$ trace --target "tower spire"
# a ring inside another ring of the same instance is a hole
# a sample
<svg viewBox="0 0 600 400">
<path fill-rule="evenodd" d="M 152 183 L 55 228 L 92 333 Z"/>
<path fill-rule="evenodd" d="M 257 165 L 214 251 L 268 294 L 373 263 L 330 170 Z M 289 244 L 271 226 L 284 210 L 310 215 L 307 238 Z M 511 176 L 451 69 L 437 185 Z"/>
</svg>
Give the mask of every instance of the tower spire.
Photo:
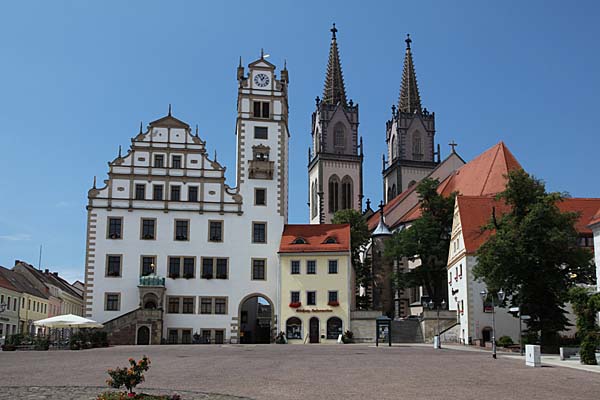
<svg viewBox="0 0 600 400">
<path fill-rule="evenodd" d="M 411 49 L 411 45 L 412 41 L 409 34 L 407 34 L 406 45 L 406 50 L 404 62 L 402 80 L 399 98 L 398 107 L 399 111 L 407 113 L 421 112 L 421 103 L 416 76 Z"/>
<path fill-rule="evenodd" d="M 323 102 L 327 104 L 337 104 L 338 102 L 345 106 L 347 102 L 343 77 L 342 70 L 336 36 L 337 30 L 334 23 L 331 30 L 332 36 L 328 63 L 323 96 Z"/>
</svg>

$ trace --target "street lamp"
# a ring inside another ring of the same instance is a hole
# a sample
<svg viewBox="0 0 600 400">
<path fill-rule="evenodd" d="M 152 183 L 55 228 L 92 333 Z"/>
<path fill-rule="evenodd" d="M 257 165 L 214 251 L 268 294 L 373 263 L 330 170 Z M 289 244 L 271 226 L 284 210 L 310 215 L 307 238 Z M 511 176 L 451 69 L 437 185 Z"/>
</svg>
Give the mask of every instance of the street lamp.
<svg viewBox="0 0 600 400">
<path fill-rule="evenodd" d="M 442 349 L 441 342 L 440 319 L 439 318 L 440 308 L 445 310 L 446 306 L 446 302 L 443 298 L 442 301 L 438 304 L 436 308 L 437 310 L 437 336 L 438 344 L 437 349 Z M 431 299 L 427 304 L 428 309 L 433 310 L 435 306 L 435 303 Z"/>
<path fill-rule="evenodd" d="M 497 357 L 496 347 L 495 332 L 495 304 L 494 299 L 495 301 L 495 296 L 491 295 L 492 309 L 492 356 L 495 360 Z M 497 293 L 498 298 L 502 303 L 505 298 L 505 292 L 501 289 Z M 481 298 L 484 303 L 488 296 L 488 292 L 484 289 L 484 290 L 480 292 Z"/>
</svg>

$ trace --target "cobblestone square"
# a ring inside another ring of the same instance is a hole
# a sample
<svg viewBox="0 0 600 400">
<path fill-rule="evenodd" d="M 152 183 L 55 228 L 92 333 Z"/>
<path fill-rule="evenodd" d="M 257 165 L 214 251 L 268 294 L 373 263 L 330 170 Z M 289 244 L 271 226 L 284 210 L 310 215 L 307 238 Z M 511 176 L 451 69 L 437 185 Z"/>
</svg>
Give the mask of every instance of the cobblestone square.
<svg viewBox="0 0 600 400">
<path fill-rule="evenodd" d="M 180 392 L 184 399 L 228 400 L 237 397 L 255 399 L 444 399 L 459 398 L 464 400 L 485 398 L 506 399 L 597 399 L 600 392 L 600 376 L 595 373 L 552 366 L 537 368 L 525 367 L 524 361 L 502 356 L 494 361 L 489 353 L 448 349 L 438 350 L 421 346 L 376 347 L 365 345 L 227 345 L 221 346 L 189 345 L 167 346 L 125 346 L 79 351 L 23 352 L 0 352 L 0 370 L 3 388 L 0 392 L 0 399 L 93 399 L 96 393 L 102 392 L 107 368 L 125 365 L 129 357 L 139 358 L 144 354 L 150 357 L 152 365 L 140 390 L 161 389 L 163 393 Z"/>
</svg>

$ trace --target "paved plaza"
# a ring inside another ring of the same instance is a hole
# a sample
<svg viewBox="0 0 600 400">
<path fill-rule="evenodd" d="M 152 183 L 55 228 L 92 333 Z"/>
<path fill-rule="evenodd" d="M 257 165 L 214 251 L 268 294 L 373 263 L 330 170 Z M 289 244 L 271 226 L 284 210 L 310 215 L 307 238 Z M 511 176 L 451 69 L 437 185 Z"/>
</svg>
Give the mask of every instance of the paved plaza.
<svg viewBox="0 0 600 400">
<path fill-rule="evenodd" d="M 0 352 L 0 372 L 3 388 L 0 392 L 0 399 L 93 399 L 107 377 L 106 369 L 126 364 L 128 357 L 140 358 L 144 353 L 150 357 L 152 365 L 141 388 L 148 392 L 150 388 L 170 389 L 163 392 L 179 391 L 187 399 L 227 400 L 237 397 L 255 399 L 447 399 L 458 398 L 462 400 L 487 398 L 506 399 L 597 399 L 600 392 L 600 374 L 555 366 L 536 368 L 525 367 L 523 360 L 502 356 L 495 360 L 486 352 L 447 349 L 437 350 L 422 346 L 375 347 L 366 345 L 231 345 L 214 346 L 193 345 L 167 346 L 125 346 L 79 351 L 23 352 Z"/>
</svg>

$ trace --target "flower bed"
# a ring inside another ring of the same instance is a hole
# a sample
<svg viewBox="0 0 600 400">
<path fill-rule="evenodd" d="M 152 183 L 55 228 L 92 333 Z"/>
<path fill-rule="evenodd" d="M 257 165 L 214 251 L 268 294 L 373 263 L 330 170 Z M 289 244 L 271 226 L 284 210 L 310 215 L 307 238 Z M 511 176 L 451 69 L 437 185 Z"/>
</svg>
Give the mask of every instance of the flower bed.
<svg viewBox="0 0 600 400">
<path fill-rule="evenodd" d="M 153 395 L 141 393 L 139 394 L 130 394 L 126 392 L 105 392 L 98 396 L 97 400 L 153 400 L 181 400 L 180 396 L 176 394 L 172 395 Z"/>
<path fill-rule="evenodd" d="M 337 307 L 339 306 L 339 302 L 337 301 L 332 301 L 328 302 L 328 305 L 332 307 Z"/>
<path fill-rule="evenodd" d="M 301 302 L 291 302 L 289 305 L 290 308 L 297 308 L 301 307 Z"/>
</svg>

